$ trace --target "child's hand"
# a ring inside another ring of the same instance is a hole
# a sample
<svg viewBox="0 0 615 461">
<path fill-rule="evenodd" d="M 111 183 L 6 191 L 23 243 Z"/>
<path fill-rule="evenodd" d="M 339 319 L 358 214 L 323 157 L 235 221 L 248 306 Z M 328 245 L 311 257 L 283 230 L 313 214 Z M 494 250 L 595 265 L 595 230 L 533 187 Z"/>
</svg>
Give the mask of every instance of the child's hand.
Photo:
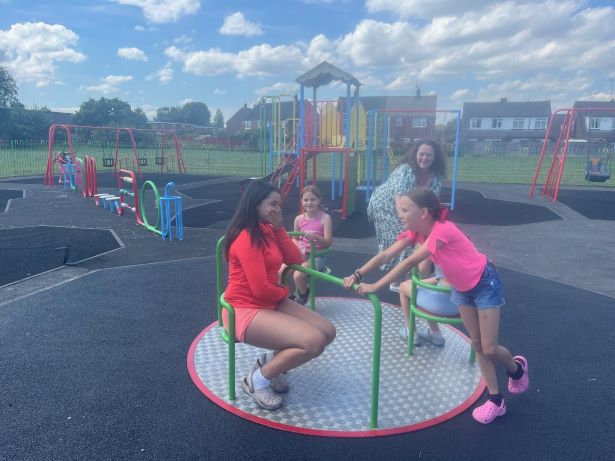
<svg viewBox="0 0 615 461">
<path fill-rule="evenodd" d="M 356 291 L 360 294 L 365 295 L 376 292 L 378 288 L 376 284 L 360 283 Z"/>
<path fill-rule="evenodd" d="M 304 233 L 304 238 L 307 240 L 317 240 L 318 234 L 313 231 L 308 231 Z"/>
<path fill-rule="evenodd" d="M 343 287 L 349 289 L 353 286 L 352 285 L 356 283 L 356 279 L 354 275 L 355 274 L 348 276 L 343 279 Z"/>
</svg>

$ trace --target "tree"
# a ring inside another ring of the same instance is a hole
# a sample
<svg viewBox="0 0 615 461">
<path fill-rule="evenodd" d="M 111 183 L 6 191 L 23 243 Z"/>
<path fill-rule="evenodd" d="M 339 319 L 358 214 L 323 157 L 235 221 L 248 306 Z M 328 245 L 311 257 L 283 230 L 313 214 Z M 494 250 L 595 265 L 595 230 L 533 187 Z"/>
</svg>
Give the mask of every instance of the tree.
<svg viewBox="0 0 615 461">
<path fill-rule="evenodd" d="M 136 128 L 148 128 L 147 118 L 143 111 L 139 108 L 133 110 L 128 103 L 117 98 L 111 99 L 102 97 L 97 101 L 91 98 L 81 104 L 79 111 L 76 112 L 73 118 L 73 122 L 77 125 L 94 126 L 103 126 Z M 85 132 L 81 129 L 80 134 L 82 141 L 94 140 L 100 142 L 112 142 L 115 138 L 115 134 L 109 130 L 100 130 L 97 132 Z M 141 133 L 135 133 L 136 138 L 143 139 L 145 135 Z"/>
<path fill-rule="evenodd" d="M 216 128 L 224 128 L 224 117 L 222 111 L 218 108 L 213 118 L 213 126 Z"/>
<path fill-rule="evenodd" d="M 147 128 L 147 118 L 141 109 L 135 109 L 134 111 L 128 103 L 117 98 L 109 99 L 102 97 L 97 101 L 91 98 L 87 101 L 81 104 L 79 111 L 74 115 L 73 120 L 76 125 L 102 126 L 126 127 L 139 128 Z"/>
<path fill-rule="evenodd" d="M 6 67 L 0 66 L 0 108 L 9 108 L 18 107 L 23 108 L 23 105 L 18 101 L 17 96 L 18 92 L 16 83 Z"/>
<path fill-rule="evenodd" d="M 156 121 L 174 123 L 184 123 L 205 126 L 209 126 L 210 124 L 211 114 L 206 104 L 201 102 L 189 102 L 180 108 L 178 107 L 162 107 L 157 109 Z"/>
</svg>

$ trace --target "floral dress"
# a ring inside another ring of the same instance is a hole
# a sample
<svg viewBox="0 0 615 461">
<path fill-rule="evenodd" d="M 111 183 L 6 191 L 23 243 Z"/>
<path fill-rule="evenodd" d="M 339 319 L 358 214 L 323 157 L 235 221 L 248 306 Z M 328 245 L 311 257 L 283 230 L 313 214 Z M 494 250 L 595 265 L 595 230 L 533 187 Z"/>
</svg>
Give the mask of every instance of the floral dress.
<svg viewBox="0 0 615 461">
<path fill-rule="evenodd" d="M 404 230 L 399 220 L 395 205 L 395 196 L 407 194 L 416 187 L 417 179 L 410 165 L 404 162 L 392 172 L 388 179 L 374 190 L 370 198 L 367 210 L 368 219 L 374 223 L 379 251 L 383 251 L 395 243 L 398 235 Z M 409 255 L 413 249 L 409 248 L 379 268 L 384 271 L 388 271 Z M 429 187 L 439 196 L 442 184 L 442 177 L 434 175 Z"/>
</svg>

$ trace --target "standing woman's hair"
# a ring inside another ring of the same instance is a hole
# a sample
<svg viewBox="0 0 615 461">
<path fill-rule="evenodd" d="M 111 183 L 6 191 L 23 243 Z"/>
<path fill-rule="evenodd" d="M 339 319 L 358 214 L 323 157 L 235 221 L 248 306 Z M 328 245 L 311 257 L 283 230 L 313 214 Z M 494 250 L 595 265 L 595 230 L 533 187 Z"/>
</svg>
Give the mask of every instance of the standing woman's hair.
<svg viewBox="0 0 615 461">
<path fill-rule="evenodd" d="M 438 197 L 433 190 L 426 188 L 419 187 L 410 192 L 407 196 L 420 208 L 426 208 L 435 221 L 443 221 L 447 219 L 448 213 L 448 208 L 440 202 Z"/>
<path fill-rule="evenodd" d="M 418 171 L 419 167 L 417 161 L 417 153 L 421 145 L 427 145 L 433 148 L 434 155 L 434 159 L 430 169 L 437 175 L 445 178 L 446 172 L 446 162 L 443 151 L 440 144 L 432 140 L 420 140 L 412 148 L 407 151 L 405 158 L 405 162 L 409 164 L 414 171 Z"/>
<path fill-rule="evenodd" d="M 261 247 L 265 245 L 265 239 L 260 228 L 260 221 L 257 208 L 272 192 L 280 192 L 273 185 L 266 181 L 260 180 L 255 180 L 246 189 L 240 199 L 239 203 L 226 231 L 225 236 L 225 254 L 228 261 L 229 248 L 233 242 L 243 229 L 247 229 L 252 241 L 257 243 Z"/>
</svg>

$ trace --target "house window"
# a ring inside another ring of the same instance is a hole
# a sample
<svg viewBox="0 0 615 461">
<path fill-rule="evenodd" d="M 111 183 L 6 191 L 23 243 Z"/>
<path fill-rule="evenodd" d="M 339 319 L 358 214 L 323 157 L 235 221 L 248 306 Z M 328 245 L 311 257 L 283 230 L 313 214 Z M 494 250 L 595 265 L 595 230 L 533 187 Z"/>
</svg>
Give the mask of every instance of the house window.
<svg viewBox="0 0 615 461">
<path fill-rule="evenodd" d="M 496 129 L 502 127 L 502 118 L 493 118 L 492 121 L 492 128 Z"/>
<path fill-rule="evenodd" d="M 545 118 L 536 118 L 534 122 L 534 129 L 546 129 L 547 121 L 547 119 Z"/>
<path fill-rule="evenodd" d="M 470 128 L 475 129 L 480 129 L 481 127 L 481 125 L 482 119 L 478 118 L 474 118 L 470 120 Z"/>
<path fill-rule="evenodd" d="M 244 129 L 247 130 L 251 129 L 252 127 L 252 122 L 250 121 L 245 121 L 243 122 L 244 126 Z"/>
<path fill-rule="evenodd" d="M 421 117 L 419 118 L 413 118 L 412 121 L 412 127 L 415 128 L 425 128 L 427 125 L 427 118 Z"/>
<path fill-rule="evenodd" d="M 525 119 L 521 118 L 515 118 L 513 121 L 513 129 L 524 129 L 525 127 Z"/>
<path fill-rule="evenodd" d="M 592 130 L 599 130 L 600 128 L 600 118 L 589 118 L 589 129 Z"/>
<path fill-rule="evenodd" d="M 403 119 L 401 117 L 397 117 L 396 120 L 396 126 L 398 127 L 402 127 L 403 125 Z"/>
</svg>

